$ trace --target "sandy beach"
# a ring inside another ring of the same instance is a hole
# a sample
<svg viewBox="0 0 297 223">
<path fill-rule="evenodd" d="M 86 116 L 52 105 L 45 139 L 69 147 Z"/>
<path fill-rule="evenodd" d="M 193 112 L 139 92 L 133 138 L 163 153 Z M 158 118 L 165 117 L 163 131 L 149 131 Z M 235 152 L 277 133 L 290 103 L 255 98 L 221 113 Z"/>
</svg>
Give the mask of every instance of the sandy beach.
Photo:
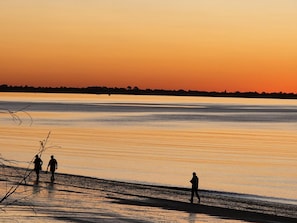
<svg viewBox="0 0 297 223">
<path fill-rule="evenodd" d="M 259 222 L 296 222 L 297 218 L 297 205 L 279 203 L 266 201 L 260 198 L 248 197 L 244 195 L 221 192 L 201 190 L 201 204 L 189 204 L 190 190 L 187 188 L 169 187 L 152 185 L 147 185 L 94 178 L 58 173 L 54 184 L 49 181 L 50 175 L 43 172 L 39 182 L 35 182 L 35 173 L 32 173 L 26 182 L 19 186 L 15 193 L 1 203 L 1 212 L 0 216 L 1 222 L 78 222 L 82 223 L 87 222 Z M 14 187 L 24 174 L 25 169 L 1 166 L 1 199 L 12 185 Z"/>
</svg>

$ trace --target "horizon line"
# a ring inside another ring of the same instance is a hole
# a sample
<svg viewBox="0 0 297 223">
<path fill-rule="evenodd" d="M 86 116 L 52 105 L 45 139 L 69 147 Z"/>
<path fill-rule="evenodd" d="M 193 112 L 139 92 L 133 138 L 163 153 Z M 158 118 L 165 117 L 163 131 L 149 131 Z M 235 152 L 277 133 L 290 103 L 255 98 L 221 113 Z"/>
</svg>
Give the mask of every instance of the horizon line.
<svg viewBox="0 0 297 223">
<path fill-rule="evenodd" d="M 228 96 L 234 96 L 241 97 L 239 96 L 252 97 L 279 97 L 286 98 L 297 99 L 297 93 L 291 92 L 269 92 L 247 91 L 226 91 L 228 90 L 220 91 L 193 90 L 177 89 L 152 89 L 150 88 L 142 89 L 136 86 L 132 87 L 131 86 L 123 87 L 116 87 L 98 86 L 76 87 L 62 86 L 58 87 L 48 86 L 38 86 L 18 85 L 14 85 L 0 84 L 0 91 L 4 92 L 7 90 L 13 90 L 13 89 L 18 91 L 22 89 L 28 92 L 33 91 L 33 92 L 45 90 L 52 91 L 56 90 L 56 93 L 62 92 L 69 93 L 82 93 L 117 94 L 130 94 L 148 94 L 150 93 L 155 95 L 158 94 L 162 95 L 166 94 L 170 95 L 191 96 L 215 96 L 219 97 Z M 96 90 L 99 91 L 101 92 L 96 92 Z"/>
</svg>

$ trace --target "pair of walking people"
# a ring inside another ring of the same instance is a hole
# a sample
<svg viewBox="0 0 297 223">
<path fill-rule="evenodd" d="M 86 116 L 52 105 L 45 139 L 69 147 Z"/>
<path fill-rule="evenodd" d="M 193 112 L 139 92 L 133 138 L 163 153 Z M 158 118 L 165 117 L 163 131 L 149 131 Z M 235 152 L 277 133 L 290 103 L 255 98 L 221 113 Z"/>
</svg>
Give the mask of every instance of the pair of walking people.
<svg viewBox="0 0 297 223">
<path fill-rule="evenodd" d="M 53 182 L 55 179 L 54 175 L 57 168 L 58 168 L 58 164 L 56 159 L 55 159 L 53 155 L 52 155 L 47 167 L 46 172 L 46 173 L 48 172 L 48 168 L 50 168 L 51 176 L 51 181 Z M 37 181 L 39 180 L 39 175 L 42 168 L 43 162 L 39 156 L 37 155 L 35 156 L 34 165 L 34 169 L 36 173 Z"/>
</svg>

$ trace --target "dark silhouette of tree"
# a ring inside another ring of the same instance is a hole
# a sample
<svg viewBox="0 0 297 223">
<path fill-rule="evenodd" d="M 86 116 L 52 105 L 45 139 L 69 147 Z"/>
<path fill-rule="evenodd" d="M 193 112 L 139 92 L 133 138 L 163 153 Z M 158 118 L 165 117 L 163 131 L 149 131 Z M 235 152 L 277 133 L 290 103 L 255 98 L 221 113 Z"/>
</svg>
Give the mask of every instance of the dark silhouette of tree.
<svg viewBox="0 0 297 223">
<path fill-rule="evenodd" d="M 176 90 L 156 89 L 141 89 L 136 86 L 132 88 L 131 86 L 124 88 L 100 86 L 93 86 L 82 88 L 64 87 L 66 86 L 58 87 L 43 87 L 21 86 L 9 86 L 6 84 L 2 84 L 4 85 L 0 85 L 0 92 L 31 92 L 54 93 L 75 93 L 98 94 L 123 94 L 146 95 L 163 95 L 186 96 L 197 96 L 220 97 L 233 97 L 256 98 L 269 98 L 292 99 L 297 99 L 297 94 L 295 93 L 274 92 L 272 93 L 260 92 L 262 93 L 254 92 L 238 92 L 240 91 L 232 92 L 227 92 L 226 90 L 222 92 L 208 91 L 185 90 L 183 89 Z"/>
</svg>

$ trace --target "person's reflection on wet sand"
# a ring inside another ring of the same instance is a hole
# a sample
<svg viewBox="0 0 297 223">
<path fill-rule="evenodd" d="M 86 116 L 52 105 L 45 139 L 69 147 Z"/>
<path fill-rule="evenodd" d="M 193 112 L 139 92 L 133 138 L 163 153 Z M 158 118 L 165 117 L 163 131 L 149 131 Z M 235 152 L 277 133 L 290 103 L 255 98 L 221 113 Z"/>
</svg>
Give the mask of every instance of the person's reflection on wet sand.
<svg viewBox="0 0 297 223">
<path fill-rule="evenodd" d="M 196 221 L 196 213 L 189 213 L 188 220 L 189 223 L 195 223 Z"/>
<path fill-rule="evenodd" d="M 54 197 L 55 191 L 54 183 L 53 182 L 49 182 L 51 183 L 48 183 L 46 189 L 47 187 L 48 194 L 48 198 L 51 199 Z"/>
<path fill-rule="evenodd" d="M 38 179 L 34 182 L 33 187 L 33 194 L 36 194 L 40 193 L 39 179 Z"/>
</svg>

